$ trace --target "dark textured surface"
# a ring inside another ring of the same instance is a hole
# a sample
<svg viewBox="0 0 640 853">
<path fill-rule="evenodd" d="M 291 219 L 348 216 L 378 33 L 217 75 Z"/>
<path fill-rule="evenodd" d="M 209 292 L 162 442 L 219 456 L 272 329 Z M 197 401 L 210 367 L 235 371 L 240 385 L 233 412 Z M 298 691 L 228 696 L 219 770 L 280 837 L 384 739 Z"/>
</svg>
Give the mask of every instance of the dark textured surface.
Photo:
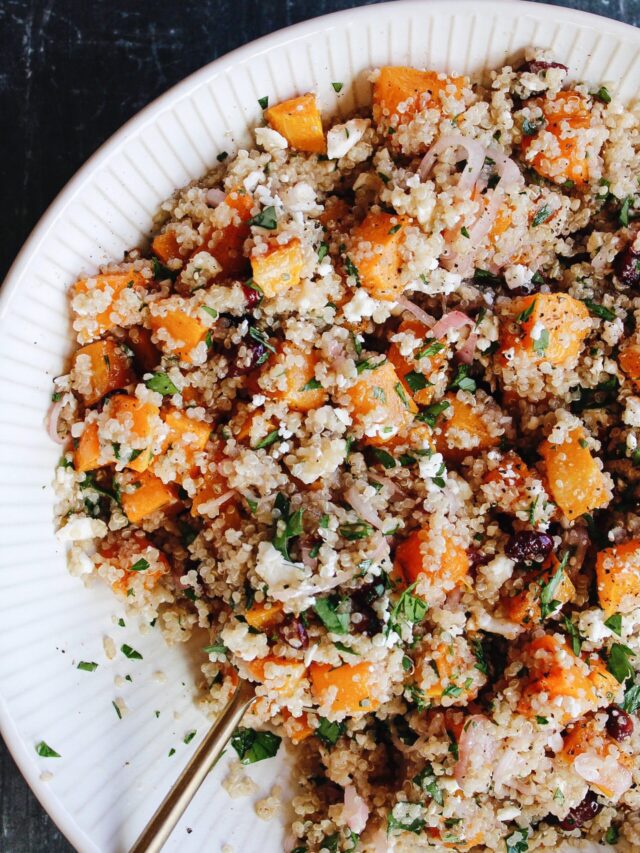
<svg viewBox="0 0 640 853">
<path fill-rule="evenodd" d="M 175 82 L 221 54 L 271 31 L 324 13 L 366 4 L 339 0 L 115 0 L 0 0 L 0 147 L 0 184 L 4 210 L 9 211 L 0 234 L 0 278 L 4 273 L 45 208 L 88 156 L 132 115 Z M 0 853 L 58 853 L 71 850 L 28 789 L 0 740 Z M 566 5 L 640 25 L 640 0 L 570 0 L 556 5 Z"/>
</svg>

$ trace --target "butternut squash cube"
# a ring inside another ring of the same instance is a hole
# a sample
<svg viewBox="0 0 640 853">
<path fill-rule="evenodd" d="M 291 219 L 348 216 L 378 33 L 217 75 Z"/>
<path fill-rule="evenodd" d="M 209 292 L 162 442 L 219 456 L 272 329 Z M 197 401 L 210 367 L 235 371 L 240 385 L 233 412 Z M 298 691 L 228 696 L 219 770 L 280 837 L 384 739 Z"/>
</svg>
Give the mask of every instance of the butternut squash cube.
<svg viewBox="0 0 640 853">
<path fill-rule="evenodd" d="M 373 298 L 388 301 L 395 301 L 403 292 L 405 284 L 401 276 L 403 264 L 401 249 L 406 233 L 406 228 L 411 222 L 410 218 L 382 212 L 370 212 L 360 225 L 356 226 L 352 232 L 352 242 L 351 259 L 357 270 L 360 282 Z"/>
<path fill-rule="evenodd" d="M 270 298 L 280 294 L 299 284 L 304 263 L 304 257 L 300 242 L 297 238 L 294 238 L 284 245 L 271 241 L 265 254 L 252 254 L 251 261 L 254 283 L 262 290 L 265 296 Z"/>
<path fill-rule="evenodd" d="M 289 409 L 301 412 L 307 412 L 320 407 L 326 402 L 327 396 L 326 391 L 315 381 L 315 367 L 319 359 L 318 351 L 306 352 L 289 342 L 285 342 L 280 349 L 276 357 L 268 363 L 269 373 L 273 372 L 276 388 L 266 392 L 272 398 L 286 401 Z"/>
<path fill-rule="evenodd" d="M 553 365 L 562 365 L 575 361 L 579 356 L 584 341 L 590 331 L 589 310 L 583 303 L 564 293 L 539 293 L 516 298 L 512 301 L 507 322 L 503 324 L 500 341 L 500 348 L 504 360 L 506 352 L 513 349 L 516 353 L 524 354 L 532 363 L 547 362 Z"/>
<path fill-rule="evenodd" d="M 77 350 L 73 358 L 73 369 L 77 372 L 85 373 L 85 368 L 91 386 L 81 393 L 87 406 L 93 405 L 109 393 L 122 388 L 135 381 L 135 375 L 131 367 L 130 360 L 120 346 L 113 339 L 104 339 L 86 345 Z"/>
<path fill-rule="evenodd" d="M 497 447 L 500 443 L 500 437 L 492 433 L 489 429 L 486 415 L 477 404 L 459 398 L 457 393 L 450 392 L 445 395 L 444 401 L 449 403 L 449 407 L 445 411 L 444 416 L 438 419 L 434 432 L 436 448 L 444 457 L 447 462 L 457 462 L 468 456 L 474 456 L 481 452 Z"/>
<path fill-rule="evenodd" d="M 622 371 L 630 380 L 636 390 L 640 390 L 640 344 L 631 344 L 620 349 L 618 356 L 618 363 Z"/>
<path fill-rule="evenodd" d="M 608 548 L 599 552 L 596 559 L 597 588 L 600 604 L 607 617 L 615 613 L 626 613 L 640 606 L 640 540 L 634 539 L 625 543 Z"/>
<path fill-rule="evenodd" d="M 100 447 L 97 422 L 86 423 L 83 433 L 78 441 L 78 445 L 74 453 L 74 467 L 77 472 L 85 472 L 93 470 L 99 467 Z"/>
<path fill-rule="evenodd" d="M 95 276 L 79 280 L 72 286 L 72 309 L 76 317 L 74 327 L 78 332 L 78 339 L 82 344 L 98 338 L 118 324 L 119 319 L 116 308 L 116 304 L 121 293 L 126 289 L 145 285 L 146 281 L 141 274 L 132 269 L 128 271 L 100 274 Z"/>
<path fill-rule="evenodd" d="M 409 122 L 418 111 L 441 106 L 441 95 L 448 93 L 460 95 L 465 83 L 463 78 L 449 77 L 439 72 L 427 70 L 423 71 L 414 68 L 399 66 L 386 66 L 381 68 L 373 87 L 373 114 L 374 120 L 384 132 Z"/>
<path fill-rule="evenodd" d="M 612 495 L 603 473 L 588 449 L 583 428 L 577 428 L 570 431 L 565 442 L 557 444 L 546 441 L 541 444 L 539 452 L 546 465 L 546 472 L 551 496 L 568 520 L 572 520 L 597 508 L 605 506 L 610 502 Z"/>
<path fill-rule="evenodd" d="M 398 333 L 411 333 L 417 340 L 422 340 L 423 344 L 415 349 L 412 356 L 402 356 L 399 344 L 393 342 L 387 353 L 387 358 L 393 365 L 407 394 L 420 406 L 427 406 L 433 398 L 435 387 L 430 377 L 438 373 L 447 361 L 446 345 L 442 344 L 440 349 L 429 356 L 425 356 L 420 359 L 416 358 L 422 350 L 429 349 L 425 340 L 429 329 L 417 320 L 412 318 L 403 320 L 398 328 Z"/>
<path fill-rule="evenodd" d="M 132 483 L 138 487 L 131 491 L 126 487 L 122 489 L 121 496 L 122 507 L 127 517 L 132 524 L 137 524 L 144 518 L 177 502 L 178 494 L 175 486 L 163 483 L 161 479 L 148 472 L 144 471 L 138 475 L 137 479 Z"/>
<path fill-rule="evenodd" d="M 334 668 L 328 664 L 312 663 L 309 669 L 313 698 L 321 706 L 332 697 L 329 711 L 333 714 L 341 714 L 356 715 L 376 710 L 380 703 L 376 695 L 374 666 L 366 661 L 353 665 L 344 665 Z"/>
<path fill-rule="evenodd" d="M 346 392 L 350 399 L 350 409 L 364 432 L 364 439 L 368 444 L 381 445 L 391 440 L 410 426 L 418 409 L 412 398 L 408 396 L 393 366 L 388 360 L 370 370 L 365 366 L 358 381 Z"/>
<path fill-rule="evenodd" d="M 317 106 L 315 94 L 309 93 L 302 96 L 290 99 L 275 105 L 267 109 L 264 114 L 267 123 L 284 137 L 293 149 L 310 153 L 323 154 L 326 150 L 326 143 L 322 123 L 322 118 Z"/>
<path fill-rule="evenodd" d="M 208 330 L 197 317 L 191 316 L 188 312 L 186 304 L 182 307 L 184 301 L 177 297 L 170 297 L 151 304 L 148 319 L 149 326 L 154 333 L 158 344 L 165 353 L 178 356 L 181 361 L 190 362 L 192 350 L 205 338 Z"/>
<path fill-rule="evenodd" d="M 439 585 L 445 582 L 451 587 L 459 585 L 469 573 L 469 561 L 467 553 L 454 539 L 450 532 L 438 531 L 444 540 L 444 547 L 441 554 L 436 554 L 431 546 L 435 534 L 430 528 L 419 528 L 398 544 L 395 554 L 395 566 L 407 585 L 413 584 L 423 575 Z"/>
</svg>

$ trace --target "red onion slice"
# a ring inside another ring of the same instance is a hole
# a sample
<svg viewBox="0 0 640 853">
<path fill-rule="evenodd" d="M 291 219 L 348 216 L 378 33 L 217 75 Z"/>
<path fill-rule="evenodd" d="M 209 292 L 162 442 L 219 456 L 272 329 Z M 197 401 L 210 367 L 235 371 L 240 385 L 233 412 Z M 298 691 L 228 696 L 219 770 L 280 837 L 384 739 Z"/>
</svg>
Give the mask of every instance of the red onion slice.
<svg viewBox="0 0 640 853">
<path fill-rule="evenodd" d="M 458 310 L 454 310 L 445 314 L 432 328 L 430 332 L 433 337 L 439 339 L 445 336 L 451 330 L 461 328 L 467 325 L 474 326 L 474 321 L 468 315 Z"/>
<path fill-rule="evenodd" d="M 463 149 L 467 156 L 467 162 L 458 182 L 457 190 L 466 192 L 474 186 L 480 175 L 485 161 L 486 152 L 483 146 L 477 141 L 459 134 L 452 133 L 441 136 L 432 146 L 423 158 L 419 167 L 418 172 L 421 181 L 425 180 L 432 168 L 438 155 L 450 148 Z"/>
<path fill-rule="evenodd" d="M 47 416 L 46 422 L 47 430 L 49 436 L 53 442 L 61 446 L 65 444 L 67 439 L 59 436 L 58 429 L 58 424 L 63 406 L 63 401 L 58 401 L 52 405 Z"/>
<path fill-rule="evenodd" d="M 422 323 L 429 329 L 435 322 L 434 318 L 408 299 L 401 295 L 396 301 L 396 304 L 405 310 L 410 312 L 418 321 Z"/>
<path fill-rule="evenodd" d="M 218 188 L 211 188 L 206 192 L 205 196 L 205 200 L 207 204 L 211 207 L 215 208 L 220 204 L 225 201 L 226 197 L 226 193 Z"/>
<path fill-rule="evenodd" d="M 471 332 L 468 337 L 465 343 L 461 348 L 457 350 L 457 356 L 460 361 L 465 364 L 472 364 L 478 337 L 477 332 Z"/>
<path fill-rule="evenodd" d="M 458 742 L 458 758 L 454 770 L 455 779 L 464 791 L 466 781 L 473 783 L 474 770 L 491 765 L 497 749 L 496 727 L 484 715 L 470 715 L 466 721 Z M 474 793 L 475 789 L 471 790 L 467 793 Z"/>
<path fill-rule="evenodd" d="M 365 801 L 357 792 L 355 786 L 351 785 L 346 785 L 344 792 L 344 803 L 343 816 L 349 828 L 359 836 L 365 828 L 369 815 L 369 809 Z"/>
<path fill-rule="evenodd" d="M 351 486 L 345 493 L 345 498 L 360 518 L 369 523 L 378 529 L 382 531 L 383 524 L 376 511 L 371 508 L 361 494 L 357 490 L 355 486 Z"/>
</svg>

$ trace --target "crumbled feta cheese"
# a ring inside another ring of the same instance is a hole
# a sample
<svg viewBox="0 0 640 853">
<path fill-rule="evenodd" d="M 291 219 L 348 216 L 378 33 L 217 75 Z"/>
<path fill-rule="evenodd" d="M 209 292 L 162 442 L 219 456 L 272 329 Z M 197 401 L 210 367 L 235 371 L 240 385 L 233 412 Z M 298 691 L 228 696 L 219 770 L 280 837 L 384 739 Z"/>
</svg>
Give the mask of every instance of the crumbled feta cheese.
<svg viewBox="0 0 640 853">
<path fill-rule="evenodd" d="M 336 125 L 329 130 L 327 134 L 327 157 L 330 159 L 338 159 L 344 156 L 361 140 L 366 130 L 370 123 L 368 119 L 357 119 L 352 119 L 345 123 Z"/>
</svg>

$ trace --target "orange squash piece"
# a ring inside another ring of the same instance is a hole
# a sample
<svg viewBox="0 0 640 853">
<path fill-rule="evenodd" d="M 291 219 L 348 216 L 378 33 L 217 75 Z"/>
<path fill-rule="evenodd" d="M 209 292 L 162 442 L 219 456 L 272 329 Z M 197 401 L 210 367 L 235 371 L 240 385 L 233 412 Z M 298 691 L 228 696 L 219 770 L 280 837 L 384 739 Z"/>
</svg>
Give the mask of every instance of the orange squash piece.
<svg viewBox="0 0 640 853">
<path fill-rule="evenodd" d="M 528 716 L 536 715 L 535 697 L 543 693 L 548 697 L 544 704 L 557 707 L 556 699 L 561 700 L 567 698 L 581 700 L 585 711 L 597 707 L 598 702 L 595 690 L 584 663 L 576 657 L 565 642 L 552 635 L 546 634 L 530 642 L 524 651 L 530 656 L 529 678 L 517 707 L 518 712 Z M 565 711 L 562 719 L 570 719 L 572 715 Z"/>
<path fill-rule="evenodd" d="M 640 539 L 634 539 L 625 543 L 608 548 L 599 552 L 596 559 L 597 590 L 600 604 L 607 617 L 617 612 L 626 614 L 640 605 Z"/>
<path fill-rule="evenodd" d="M 263 658 L 244 663 L 252 679 L 261 683 L 268 682 L 271 688 L 275 689 L 284 697 L 290 697 L 299 689 L 300 683 L 305 676 L 306 670 L 303 662 L 273 655 L 269 655 Z"/>
<path fill-rule="evenodd" d="M 132 571 L 131 567 L 143 559 L 148 548 L 155 548 L 152 542 L 144 535 L 136 532 L 136 536 L 122 537 L 104 542 L 100 545 L 99 554 L 125 572 L 124 576 L 112 584 L 113 589 L 122 594 L 126 594 L 134 577 L 143 576 L 145 588 L 149 590 L 155 586 L 160 578 L 169 571 L 170 565 L 165 555 L 161 550 L 153 566 L 139 571 Z"/>
<path fill-rule="evenodd" d="M 130 360 L 120 346 L 113 339 L 104 339 L 86 345 L 77 350 L 73 358 L 73 365 L 76 369 L 80 357 L 88 356 L 91 381 L 91 388 L 89 392 L 82 395 L 86 406 L 93 405 L 110 392 L 123 388 L 127 385 L 134 382 L 136 378 L 131 366 Z"/>
<path fill-rule="evenodd" d="M 472 685 L 465 687 L 465 679 L 460 681 L 459 676 L 465 665 L 465 661 L 460 655 L 457 646 L 453 643 L 441 642 L 433 650 L 429 664 L 433 664 L 437 671 L 439 681 L 429 687 L 425 692 L 426 697 L 436 699 L 441 698 L 447 686 L 452 685 L 457 687 L 462 691 L 455 697 L 456 704 L 465 705 L 478 694 L 478 687 Z"/>
<path fill-rule="evenodd" d="M 326 143 L 322 123 L 322 118 L 317 106 L 315 94 L 309 93 L 302 96 L 287 100 L 267 109 L 264 114 L 266 121 L 270 126 L 284 137 L 293 149 L 310 153 L 323 154 L 326 150 Z"/>
<path fill-rule="evenodd" d="M 284 729 L 295 746 L 315 733 L 315 729 L 310 725 L 307 714 L 304 712 L 299 716 L 294 716 L 284 707 L 281 712 L 284 719 Z"/>
<path fill-rule="evenodd" d="M 579 188 L 585 188 L 590 178 L 589 161 L 589 153 L 584 144 L 584 130 L 590 126 L 591 114 L 586 100 L 580 93 L 569 90 L 559 92 L 552 98 L 539 98 L 528 101 L 528 106 L 541 108 L 546 123 L 537 134 L 523 136 L 520 150 L 525 162 L 533 167 L 541 176 L 560 184 L 571 181 Z M 551 151 L 541 150 L 530 157 L 527 153 L 541 133 L 543 141 L 545 132 L 555 137 Z"/>
<path fill-rule="evenodd" d="M 413 357 L 405 357 L 401 353 L 399 344 L 393 342 L 387 353 L 387 358 L 393 365 L 407 394 L 420 406 L 426 406 L 431 402 L 435 389 L 429 378 L 443 367 L 447 360 L 447 352 L 445 346 L 433 355 L 417 359 L 416 356 L 423 350 L 427 348 L 426 338 L 428 329 L 416 319 L 403 319 L 398 329 L 398 333 L 411 333 L 417 340 L 422 340 L 423 344 L 414 351 Z M 424 387 L 414 391 L 407 380 L 407 376 L 415 372 L 421 373 L 428 384 Z M 418 365 L 422 370 L 417 371 Z"/>
<path fill-rule="evenodd" d="M 113 273 L 106 273 L 79 280 L 73 286 L 71 292 L 73 301 L 77 295 L 89 294 L 98 291 L 105 293 L 110 300 L 108 307 L 95 316 L 95 327 L 92 323 L 78 332 L 78 338 L 81 343 L 87 343 L 99 337 L 114 327 L 117 323 L 113 317 L 114 305 L 122 291 L 130 287 L 144 286 L 147 282 L 141 274 L 132 269 L 128 271 Z M 76 306 L 74 312 L 81 322 L 87 319 L 84 314 L 78 311 Z"/>
<path fill-rule="evenodd" d="M 407 395 L 393 366 L 388 360 L 374 369 L 362 370 L 359 380 L 346 391 L 349 398 L 351 411 L 364 429 L 366 443 L 374 445 L 383 445 L 408 428 L 418 410 L 412 398 Z"/>
<path fill-rule="evenodd" d="M 319 359 L 319 355 L 317 351 L 306 352 L 290 342 L 284 342 L 275 358 L 268 363 L 269 371 L 274 370 L 276 375 L 275 381 L 278 386 L 283 382 L 287 385 L 285 389 L 279 387 L 265 392 L 272 398 L 286 401 L 288 408 L 295 411 L 307 412 L 320 407 L 326 402 L 327 394 L 323 387 L 315 387 L 315 367 Z"/>
<path fill-rule="evenodd" d="M 378 76 L 373 85 L 373 119 L 383 132 L 409 122 L 419 111 L 439 106 L 441 95 L 449 91 L 459 95 L 464 87 L 464 78 L 449 77 L 434 71 L 422 71 L 414 68 L 399 66 L 386 66 L 381 68 Z"/>
<path fill-rule="evenodd" d="M 584 431 L 579 427 L 569 432 L 566 441 L 561 444 L 555 444 L 545 441 L 539 446 L 539 453 L 545 462 L 549 489 L 554 501 L 569 520 L 573 520 L 583 514 L 607 505 L 611 499 L 611 494 L 601 470 L 586 445 Z"/>
<path fill-rule="evenodd" d="M 376 710 L 380 704 L 375 695 L 375 686 L 371 683 L 375 669 L 371 663 L 362 662 L 355 665 L 343 665 L 333 669 L 329 664 L 317 663 L 312 663 L 309 669 L 313 698 L 321 706 L 332 693 L 331 714 L 347 714 L 352 715 Z"/>
<path fill-rule="evenodd" d="M 403 263 L 401 248 L 405 238 L 406 228 L 412 221 L 407 217 L 383 212 L 370 212 L 360 224 L 352 230 L 352 241 L 351 260 L 357 269 L 360 282 L 373 298 L 388 301 L 395 301 L 403 292 L 405 285 L 401 278 Z"/>
<path fill-rule="evenodd" d="M 443 399 L 449 403 L 449 408 L 445 410 L 445 415 L 437 421 L 434 434 L 436 448 L 444 457 L 447 462 L 457 462 L 468 456 L 474 456 L 499 445 L 501 437 L 491 434 L 488 430 L 485 417 L 481 409 L 475 408 L 473 404 L 459 399 L 456 393 L 448 392 Z"/>
<path fill-rule="evenodd" d="M 536 569 L 528 572 L 525 578 L 525 588 L 513 596 L 501 599 L 507 618 L 511 621 L 526 627 L 534 627 L 540 623 L 541 615 L 540 595 L 543 583 L 548 583 L 558 570 L 559 562 L 554 554 L 545 563 L 543 569 Z M 576 590 L 567 573 L 563 572 L 560 581 L 556 587 L 552 598 L 559 602 L 558 609 L 574 598 Z"/>
<path fill-rule="evenodd" d="M 250 609 L 245 614 L 246 621 L 252 628 L 262 631 L 273 626 L 278 621 L 283 609 L 283 605 L 279 602 L 266 602 L 262 603 L 254 603 Z"/>
<path fill-rule="evenodd" d="M 188 417 L 186 412 L 172 407 L 164 414 L 163 418 L 169 429 L 167 440 L 169 446 L 183 444 L 194 452 L 203 450 L 206 446 L 212 429 L 211 424 Z"/>
<path fill-rule="evenodd" d="M 222 276 L 232 278 L 244 276 L 248 268 L 248 260 L 244 253 L 244 243 L 250 235 L 250 221 L 254 198 L 243 189 L 231 191 L 226 197 L 224 203 L 232 210 L 232 217 L 229 223 L 219 230 L 208 232 L 205 236 L 202 246 L 194 250 L 194 254 L 199 251 L 209 251 L 215 258 L 222 268 Z"/>
<path fill-rule="evenodd" d="M 180 251 L 180 245 L 173 230 L 169 230 L 157 235 L 152 241 L 151 248 L 153 252 L 163 264 L 182 258 Z"/>
<path fill-rule="evenodd" d="M 448 532 L 440 531 L 445 541 L 443 552 L 438 562 L 429 552 L 428 544 L 433 536 L 433 532 L 428 528 L 420 528 L 412 533 L 398 544 L 395 553 L 395 566 L 408 585 L 415 583 L 422 574 L 438 584 L 445 580 L 457 585 L 465 579 L 469 571 L 469 560 L 466 551 L 452 537 Z"/>
<path fill-rule="evenodd" d="M 588 678 L 592 685 L 599 706 L 608 706 L 614 702 L 617 695 L 620 691 L 620 684 L 612 673 L 609 672 L 602 660 L 598 659 L 589 661 L 590 671 Z"/>
<path fill-rule="evenodd" d="M 117 395 L 109 400 L 109 416 L 116 419 L 138 439 L 148 439 L 148 446 L 144 448 L 131 459 L 125 466 L 139 472 L 145 471 L 149 465 L 152 457 L 153 429 L 155 420 L 159 415 L 159 408 L 151 403 L 143 402 L 131 395 Z"/>
<path fill-rule="evenodd" d="M 582 349 L 582 345 L 590 330 L 589 311 L 585 304 L 564 293 L 540 293 L 532 295 L 519 297 L 511 301 L 508 321 L 503 324 L 500 340 L 500 347 L 503 358 L 506 351 L 513 349 L 518 353 L 526 354 L 527 358 L 534 363 L 545 362 L 555 365 L 566 364 L 577 359 Z M 532 338 L 532 333 L 536 333 L 536 338 Z"/>
<path fill-rule="evenodd" d="M 617 799 L 630 785 L 632 780 L 628 771 L 633 767 L 633 757 L 619 750 L 616 741 L 608 735 L 606 731 L 599 729 L 595 719 L 591 715 L 575 721 L 568 729 L 563 738 L 563 747 L 557 757 L 565 763 L 571 765 L 577 757 L 585 753 L 590 753 L 599 759 L 599 766 L 597 775 L 598 781 L 592 780 L 588 784 L 609 799 Z M 628 775 L 628 782 L 624 777 Z"/>
<path fill-rule="evenodd" d="M 191 362 L 191 352 L 205 337 L 208 329 L 199 320 L 177 306 L 176 297 L 165 300 L 161 300 L 152 304 L 148 318 L 148 323 L 150 327 L 156 334 L 158 344 L 163 351 L 171 355 L 177 355 L 181 361 Z M 162 333 L 169 335 L 171 342 L 164 341 Z"/>
<path fill-rule="evenodd" d="M 176 487 L 171 484 L 166 484 L 159 478 L 146 471 L 139 474 L 134 482 L 138 486 L 132 492 L 124 488 L 121 493 L 121 500 L 123 509 L 127 517 L 132 524 L 137 524 L 144 518 L 177 502 L 178 496 Z"/>
<path fill-rule="evenodd" d="M 636 344 L 631 344 L 620 349 L 618 356 L 618 363 L 622 371 L 630 380 L 636 390 L 640 390 L 640 345 Z"/>
<path fill-rule="evenodd" d="M 100 467 L 99 459 L 100 455 L 100 447 L 97 423 L 91 422 L 86 425 L 74 453 L 74 467 L 77 472 L 86 472 Z"/>
<path fill-rule="evenodd" d="M 252 255 L 251 262 L 254 283 L 262 290 L 265 296 L 270 298 L 297 286 L 300 282 L 301 274 L 304 264 L 304 256 L 299 238 L 294 238 L 287 243 L 283 245 L 274 241 L 270 242 L 266 253 Z"/>
<path fill-rule="evenodd" d="M 140 374 L 153 372 L 161 360 L 161 354 L 159 350 L 152 341 L 150 330 L 142 326 L 135 326 L 128 331 L 127 342 L 134 355 L 134 363 L 136 368 Z"/>
<path fill-rule="evenodd" d="M 192 502 L 191 515 L 202 515 L 207 516 L 205 509 L 205 505 L 211 501 L 219 498 L 229 491 L 229 487 L 226 480 L 219 471 L 217 467 L 212 470 L 208 470 L 204 476 L 202 485 L 198 488 Z M 227 506 L 234 498 L 234 494 L 229 494 L 226 500 L 217 505 L 218 515 L 222 512 L 223 507 Z"/>
</svg>

